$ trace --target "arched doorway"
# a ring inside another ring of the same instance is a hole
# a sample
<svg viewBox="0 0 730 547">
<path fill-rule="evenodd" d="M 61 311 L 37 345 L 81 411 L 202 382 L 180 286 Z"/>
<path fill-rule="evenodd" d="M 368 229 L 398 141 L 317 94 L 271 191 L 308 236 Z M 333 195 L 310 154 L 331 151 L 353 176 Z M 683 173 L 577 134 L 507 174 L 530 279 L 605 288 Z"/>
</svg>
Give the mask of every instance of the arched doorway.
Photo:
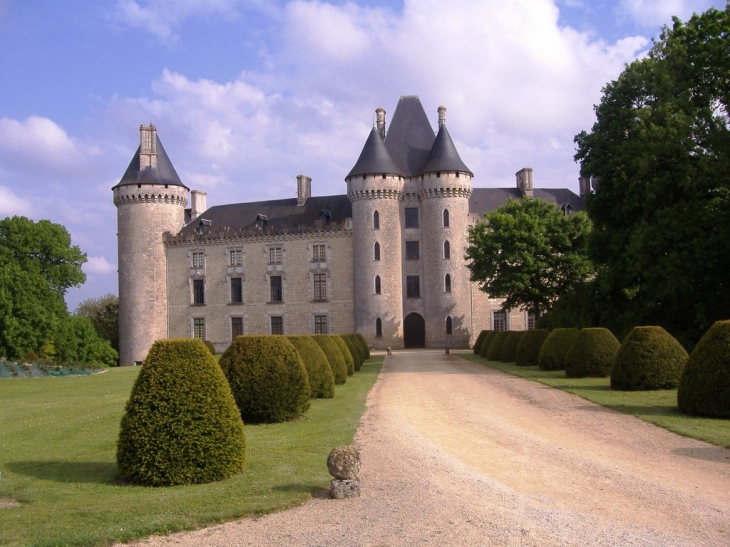
<svg viewBox="0 0 730 547">
<path fill-rule="evenodd" d="M 411 313 L 404 319 L 404 344 L 405 348 L 425 348 L 425 321 L 422 316 L 416 313 Z"/>
</svg>

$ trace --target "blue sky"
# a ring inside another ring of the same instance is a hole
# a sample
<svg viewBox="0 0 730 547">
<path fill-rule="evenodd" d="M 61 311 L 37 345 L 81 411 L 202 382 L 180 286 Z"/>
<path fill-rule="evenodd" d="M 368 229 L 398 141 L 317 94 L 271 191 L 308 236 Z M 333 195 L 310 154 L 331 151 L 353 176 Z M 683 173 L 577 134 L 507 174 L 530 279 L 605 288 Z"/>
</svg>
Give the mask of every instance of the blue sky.
<svg viewBox="0 0 730 547">
<path fill-rule="evenodd" d="M 435 128 L 437 106 L 446 105 L 449 130 L 478 187 L 514 186 L 514 173 L 523 167 L 534 167 L 535 186 L 577 188 L 578 167 L 573 161 L 575 133 L 591 127 L 602 87 L 619 75 L 625 64 L 643 54 L 674 14 L 684 20 L 712 6 L 723 8 L 726 0 L 361 0 L 357 2 L 300 0 L 127 0 L 111 1 L 0 0 L 0 217 L 20 215 L 62 223 L 88 257 L 86 285 L 66 294 L 70 311 L 83 299 L 117 292 L 116 214 L 111 189 L 123 174 L 139 142 L 139 124 L 154 123 L 167 152 L 186 186 L 208 192 L 208 205 L 295 196 L 297 173 L 312 176 L 315 196 L 345 193 L 344 177 L 353 166 L 372 126 L 375 107 L 384 107 L 390 117 L 400 95 L 419 95 Z"/>
</svg>

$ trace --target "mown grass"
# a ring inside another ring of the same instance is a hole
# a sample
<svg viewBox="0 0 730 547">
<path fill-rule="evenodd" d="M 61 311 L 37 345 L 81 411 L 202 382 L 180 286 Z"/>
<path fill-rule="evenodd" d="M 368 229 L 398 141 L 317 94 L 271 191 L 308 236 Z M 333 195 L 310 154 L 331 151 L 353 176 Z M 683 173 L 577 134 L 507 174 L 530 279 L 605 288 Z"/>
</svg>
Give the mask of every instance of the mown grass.
<svg viewBox="0 0 730 547">
<path fill-rule="evenodd" d="M 195 528 L 244 516 L 271 512 L 301 503 L 330 484 L 325 459 L 334 446 L 351 443 L 364 408 L 367 394 L 378 376 L 383 357 L 373 357 L 343 385 L 338 385 L 334 399 L 312 401 L 311 409 L 299 420 L 283 424 L 246 426 L 248 465 L 245 473 L 222 482 L 204 485 L 162 488 L 138 487 L 119 484 L 115 458 L 116 443 L 123 410 L 139 368 L 111 369 L 102 374 L 80 377 L 1 380 L 0 387 L 0 498 L 9 498 L 22 503 L 21 507 L 0 508 L 0 545 L 62 546 L 98 545 Z"/>
<path fill-rule="evenodd" d="M 461 354 L 462 358 L 489 366 L 507 373 L 542 383 L 576 395 L 582 398 L 608 408 L 631 415 L 684 436 L 730 448 L 730 420 L 695 417 L 680 413 L 677 404 L 677 390 L 637 391 L 633 392 L 610 390 L 610 378 L 567 378 L 564 371 L 543 371 L 535 367 L 521 367 L 514 364 L 490 361 L 473 354 Z"/>
</svg>

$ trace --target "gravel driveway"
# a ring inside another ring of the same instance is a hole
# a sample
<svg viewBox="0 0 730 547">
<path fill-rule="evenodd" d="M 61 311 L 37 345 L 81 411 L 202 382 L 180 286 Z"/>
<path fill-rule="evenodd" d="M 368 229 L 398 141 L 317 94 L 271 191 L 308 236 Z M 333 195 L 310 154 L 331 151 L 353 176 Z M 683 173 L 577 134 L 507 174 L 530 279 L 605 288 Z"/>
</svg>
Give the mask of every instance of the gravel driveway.
<svg viewBox="0 0 730 547">
<path fill-rule="evenodd" d="M 384 368 L 368 399 L 368 405 L 355 441 L 362 454 L 362 497 L 352 500 L 313 499 L 294 509 L 254 519 L 245 519 L 197 531 L 147 539 L 135 545 L 156 546 L 183 545 L 208 546 L 389 546 L 412 545 L 464 546 L 479 545 L 520 546 L 730 546 L 730 450 L 686 439 L 626 415 L 607 410 L 572 395 L 437 352 L 397 352 L 386 358 Z"/>
</svg>

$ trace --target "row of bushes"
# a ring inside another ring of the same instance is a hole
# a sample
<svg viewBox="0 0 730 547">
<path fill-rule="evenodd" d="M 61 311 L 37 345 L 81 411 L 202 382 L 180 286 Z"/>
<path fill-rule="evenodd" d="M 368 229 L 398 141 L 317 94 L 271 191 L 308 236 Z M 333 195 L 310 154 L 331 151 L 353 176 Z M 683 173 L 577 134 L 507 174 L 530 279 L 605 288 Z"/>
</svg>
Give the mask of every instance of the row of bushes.
<svg viewBox="0 0 730 547">
<path fill-rule="evenodd" d="M 491 361 L 515 362 L 517 366 L 537 366 L 542 370 L 565 370 L 567 377 L 611 377 L 611 389 L 624 390 L 649 390 L 678 388 L 678 405 L 681 411 L 689 414 L 725 418 L 730 418 L 730 321 L 720 321 L 711 327 L 689 356 L 678 341 L 661 327 L 651 326 L 635 327 L 620 343 L 607 328 L 558 328 L 551 331 L 540 329 L 525 331 L 481 331 L 473 351 Z"/>
<path fill-rule="evenodd" d="M 345 335 L 287 336 L 238 336 L 217 362 L 204 343 L 194 339 L 158 340 L 151 348 L 135 383 L 122 420 L 117 449 L 117 460 L 121 475 L 128 483 L 156 486 L 205 483 L 224 479 L 242 471 L 246 462 L 244 422 L 271 423 L 295 419 L 308 409 L 310 397 L 334 398 L 336 384 L 343 384 L 370 356 L 365 339 L 359 334 Z"/>
</svg>

